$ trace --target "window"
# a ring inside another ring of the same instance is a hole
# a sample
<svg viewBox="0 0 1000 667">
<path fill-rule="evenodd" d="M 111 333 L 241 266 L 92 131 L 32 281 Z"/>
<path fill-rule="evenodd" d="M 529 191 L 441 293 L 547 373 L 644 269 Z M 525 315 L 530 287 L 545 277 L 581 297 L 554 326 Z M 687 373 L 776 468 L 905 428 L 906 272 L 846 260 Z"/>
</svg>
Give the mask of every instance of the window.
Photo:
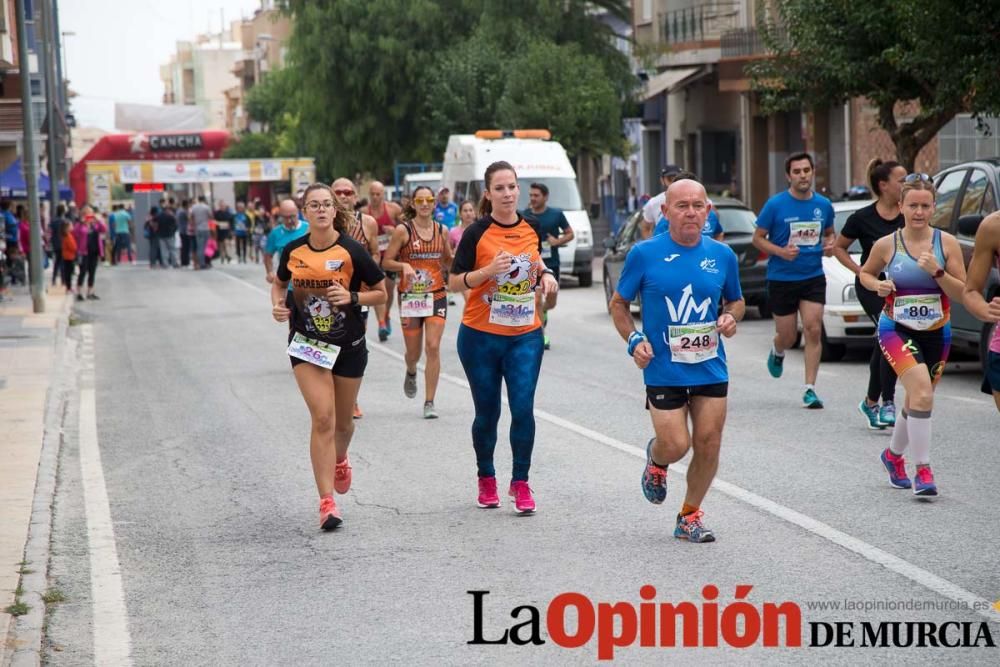
<svg viewBox="0 0 1000 667">
<path fill-rule="evenodd" d="M 652 21 L 653 7 L 653 0 L 640 0 L 641 11 L 639 19 L 639 24 L 649 23 Z"/>
<path fill-rule="evenodd" d="M 966 186 L 961 202 L 959 216 L 974 215 L 979 213 L 989 182 L 986 173 L 979 169 L 973 170 L 970 178 Z"/>
<path fill-rule="evenodd" d="M 961 169 L 947 173 L 937 186 L 936 210 L 931 220 L 931 225 L 946 231 L 950 230 L 954 212 L 956 198 L 969 170 Z"/>
<path fill-rule="evenodd" d="M 984 217 L 996 211 L 997 209 L 997 205 L 992 184 L 988 184 L 987 187 L 980 210 L 980 214 L 984 216 Z"/>
<path fill-rule="evenodd" d="M 478 205 L 482 196 L 483 188 L 483 181 L 471 181 L 468 186 L 468 198 L 472 200 L 477 207 L 477 216 L 478 214 Z"/>
<path fill-rule="evenodd" d="M 453 194 L 453 202 L 460 206 L 467 196 L 468 182 L 456 182 L 455 186 L 455 190 Z"/>
</svg>

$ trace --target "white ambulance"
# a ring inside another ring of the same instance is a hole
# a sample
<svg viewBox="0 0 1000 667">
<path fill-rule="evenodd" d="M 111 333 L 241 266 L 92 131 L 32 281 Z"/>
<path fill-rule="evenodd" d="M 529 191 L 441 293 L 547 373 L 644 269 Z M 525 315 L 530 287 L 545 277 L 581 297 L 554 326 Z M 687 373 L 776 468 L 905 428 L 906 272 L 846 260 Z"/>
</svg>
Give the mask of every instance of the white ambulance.
<svg viewBox="0 0 1000 667">
<path fill-rule="evenodd" d="M 511 164 L 517 173 L 520 189 L 519 210 L 526 210 L 529 205 L 529 185 L 534 182 L 544 183 L 549 189 L 548 205 L 562 210 L 575 234 L 574 240 L 559 249 L 561 273 L 575 275 L 581 287 L 589 287 L 592 283 L 593 237 L 590 220 L 581 200 L 575 172 L 565 150 L 558 142 L 549 140 L 550 135 L 547 130 L 484 130 L 472 135 L 452 135 L 449 139 L 444 157 L 441 184 L 451 190 L 453 201 L 459 205 L 466 199 L 471 199 L 478 205 L 484 189 L 484 172 L 491 163 L 502 160 Z"/>
</svg>

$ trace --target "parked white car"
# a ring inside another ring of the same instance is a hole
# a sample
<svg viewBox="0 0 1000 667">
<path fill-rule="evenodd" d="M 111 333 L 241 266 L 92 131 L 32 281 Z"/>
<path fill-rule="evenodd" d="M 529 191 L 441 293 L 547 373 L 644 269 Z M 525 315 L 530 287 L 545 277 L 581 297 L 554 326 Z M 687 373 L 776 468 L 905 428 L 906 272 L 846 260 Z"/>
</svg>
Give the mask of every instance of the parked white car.
<svg viewBox="0 0 1000 667">
<path fill-rule="evenodd" d="M 875 342 L 875 327 L 866 314 L 856 294 L 855 275 L 834 257 L 823 257 L 823 266 L 827 284 L 822 337 L 822 361 L 835 361 L 843 357 L 848 346 L 869 347 Z M 834 227 L 838 236 L 851 213 L 870 204 L 871 200 L 850 200 L 833 203 L 835 215 Z M 848 248 L 852 258 L 860 264 L 861 245 L 856 241 Z M 801 321 L 798 328 L 801 332 Z"/>
</svg>

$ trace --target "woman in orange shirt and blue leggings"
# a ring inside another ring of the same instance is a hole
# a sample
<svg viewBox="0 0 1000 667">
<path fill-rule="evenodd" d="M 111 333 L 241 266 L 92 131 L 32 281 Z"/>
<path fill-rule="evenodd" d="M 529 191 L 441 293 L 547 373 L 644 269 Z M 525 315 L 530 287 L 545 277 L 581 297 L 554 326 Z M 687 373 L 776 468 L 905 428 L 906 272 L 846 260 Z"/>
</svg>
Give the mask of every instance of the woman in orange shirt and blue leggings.
<svg viewBox="0 0 1000 667">
<path fill-rule="evenodd" d="M 543 296 L 558 290 L 558 284 L 540 258 L 541 237 L 537 226 L 520 217 L 517 210 L 519 188 L 515 171 L 508 162 L 495 162 L 485 170 L 485 195 L 479 206 L 481 218 L 464 231 L 451 269 L 448 286 L 451 291 L 470 290 L 458 336 L 458 352 L 469 382 L 475 407 L 472 435 L 478 466 L 478 506 L 486 508 L 498 507 L 500 503 L 493 460 L 500 414 L 502 381 L 506 383 L 511 414 L 510 440 L 513 460 L 513 473 L 509 492 L 519 514 L 533 513 L 536 507 L 528 481 L 535 431 L 533 407 L 543 348 L 538 292 Z"/>
</svg>

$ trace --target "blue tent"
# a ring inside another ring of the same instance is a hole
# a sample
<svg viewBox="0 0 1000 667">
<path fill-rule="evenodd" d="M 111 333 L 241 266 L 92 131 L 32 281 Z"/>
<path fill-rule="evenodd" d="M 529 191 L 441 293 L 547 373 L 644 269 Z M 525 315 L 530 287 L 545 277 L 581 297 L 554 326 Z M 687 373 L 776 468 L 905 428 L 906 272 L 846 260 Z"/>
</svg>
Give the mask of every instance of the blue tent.
<svg viewBox="0 0 1000 667">
<path fill-rule="evenodd" d="M 0 173 L 0 197 L 19 199 L 27 198 L 27 186 L 21 169 L 21 160 L 17 158 L 7 169 Z M 44 173 L 40 173 L 38 180 L 39 196 L 44 199 L 48 199 L 50 190 L 50 178 Z M 69 201 L 73 199 L 73 191 L 64 185 L 59 186 L 59 199 L 63 201 Z"/>
</svg>

